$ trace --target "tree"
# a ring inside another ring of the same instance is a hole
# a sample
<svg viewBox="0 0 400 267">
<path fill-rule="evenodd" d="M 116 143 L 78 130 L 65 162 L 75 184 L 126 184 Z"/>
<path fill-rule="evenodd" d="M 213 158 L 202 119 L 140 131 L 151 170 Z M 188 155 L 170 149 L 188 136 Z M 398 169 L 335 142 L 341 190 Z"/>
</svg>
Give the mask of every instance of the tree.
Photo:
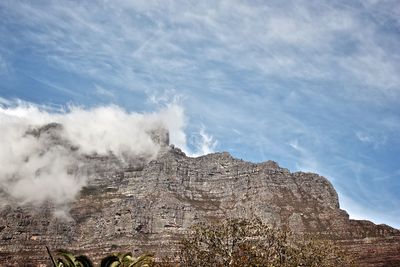
<svg viewBox="0 0 400 267">
<path fill-rule="evenodd" d="M 183 267 L 217 267 L 230 266 L 234 267 L 259 266 L 273 267 L 276 266 L 286 267 L 297 266 L 322 267 L 345 266 L 352 263 L 342 250 L 329 241 L 296 235 L 283 231 L 271 228 L 259 219 L 256 218 L 251 220 L 241 219 L 229 219 L 218 222 L 214 224 L 197 224 L 191 227 L 186 236 L 182 239 L 181 244 L 180 251 L 178 256 L 179 260 L 178 266 Z M 169 266 L 165 262 L 158 266 Z"/>
</svg>

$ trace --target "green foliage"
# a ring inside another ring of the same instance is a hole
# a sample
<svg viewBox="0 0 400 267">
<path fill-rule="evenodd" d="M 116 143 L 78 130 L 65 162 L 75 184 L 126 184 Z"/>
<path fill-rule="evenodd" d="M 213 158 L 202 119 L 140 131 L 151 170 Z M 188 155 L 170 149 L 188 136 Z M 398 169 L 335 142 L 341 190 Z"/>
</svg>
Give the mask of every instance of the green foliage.
<svg viewBox="0 0 400 267">
<path fill-rule="evenodd" d="M 93 267 L 93 265 L 89 258 L 83 255 L 76 256 L 69 252 L 62 250 L 58 251 L 59 258 L 58 258 L 55 262 L 48 249 L 48 251 L 50 255 L 54 266 L 57 267 Z"/>
<path fill-rule="evenodd" d="M 153 256 L 149 254 L 144 254 L 136 258 L 133 257 L 131 253 L 115 253 L 106 257 L 101 260 L 100 267 L 150 267 L 153 260 Z M 57 252 L 58 257 L 55 261 L 48 248 L 46 247 L 52 261 L 54 267 L 94 267 L 93 263 L 91 262 L 89 258 L 83 255 L 77 256 L 67 251 L 61 250 Z"/>
<path fill-rule="evenodd" d="M 138 257 L 139 258 L 134 258 L 131 253 L 117 253 L 108 256 L 104 258 L 101 262 L 100 267 L 149 267 L 152 262 L 153 257 L 149 254 L 145 254 Z"/>
</svg>

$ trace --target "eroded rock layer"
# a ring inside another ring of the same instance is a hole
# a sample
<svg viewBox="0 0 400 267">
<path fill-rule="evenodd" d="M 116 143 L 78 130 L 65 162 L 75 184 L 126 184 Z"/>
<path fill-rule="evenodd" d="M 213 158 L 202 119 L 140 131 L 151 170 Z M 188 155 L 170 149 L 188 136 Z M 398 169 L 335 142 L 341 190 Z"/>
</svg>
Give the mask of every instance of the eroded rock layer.
<svg viewBox="0 0 400 267">
<path fill-rule="evenodd" d="M 295 232 L 312 232 L 340 242 L 357 255 L 357 262 L 362 266 L 400 266 L 400 232 L 388 226 L 374 224 L 370 222 L 350 220 L 348 214 L 339 208 L 338 194 L 327 179 L 316 174 L 298 172 L 292 173 L 272 161 L 256 164 L 235 159 L 227 153 L 217 153 L 195 158 L 186 157 L 178 148 L 165 147 L 157 159 L 145 164 L 126 163 L 112 157 L 86 157 L 86 164 L 91 171 L 88 185 L 82 189 L 78 198 L 71 206 L 68 217 L 55 216 L 54 208 L 49 204 L 39 208 L 27 206 L 21 207 L 5 206 L 0 213 L 0 252 L 1 266 L 51 266 L 44 246 L 49 246 L 52 250 L 63 248 L 88 255 L 96 260 L 109 253 L 117 251 L 154 252 L 159 256 L 174 249 L 174 244 L 181 234 L 191 225 L 200 221 L 231 217 L 246 217 L 257 216 L 272 225 L 290 229 Z"/>
</svg>

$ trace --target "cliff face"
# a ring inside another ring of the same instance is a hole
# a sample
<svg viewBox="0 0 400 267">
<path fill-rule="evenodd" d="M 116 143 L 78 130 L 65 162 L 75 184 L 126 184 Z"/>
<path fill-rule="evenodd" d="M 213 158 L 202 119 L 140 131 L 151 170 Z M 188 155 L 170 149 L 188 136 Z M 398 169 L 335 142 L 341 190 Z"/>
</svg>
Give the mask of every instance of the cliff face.
<svg viewBox="0 0 400 267">
<path fill-rule="evenodd" d="M 18 207 L 7 206 L 0 211 L 0 250 L 1 266 L 51 266 L 45 250 L 46 245 L 53 249 L 64 248 L 88 255 L 96 260 L 110 252 L 123 251 L 166 253 L 174 248 L 174 243 L 189 226 L 198 222 L 228 217 L 250 217 L 256 215 L 272 225 L 283 227 L 298 232 L 313 232 L 338 241 L 357 254 L 359 266 L 400 266 L 400 231 L 384 225 L 375 225 L 370 222 L 349 220 L 348 214 L 339 208 L 337 193 L 327 179 L 316 174 L 296 172 L 292 173 L 271 161 L 255 164 L 232 158 L 228 153 L 217 153 L 195 158 L 188 158 L 178 149 L 171 147 L 164 147 L 156 159 L 148 163 L 122 162 L 112 157 L 86 157 L 87 169 L 96 170 L 90 174 L 88 185 L 82 189 L 77 200 L 71 204 L 70 218 L 61 218 L 54 215 L 54 209 L 50 203 L 39 209 L 30 206 Z"/>
</svg>

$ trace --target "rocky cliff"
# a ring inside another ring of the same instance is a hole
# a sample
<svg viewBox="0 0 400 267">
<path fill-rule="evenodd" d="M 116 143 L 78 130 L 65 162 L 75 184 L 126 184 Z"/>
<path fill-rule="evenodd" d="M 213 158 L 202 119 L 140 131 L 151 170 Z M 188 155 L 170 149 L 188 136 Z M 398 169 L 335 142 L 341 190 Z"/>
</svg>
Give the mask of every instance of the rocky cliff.
<svg viewBox="0 0 400 267">
<path fill-rule="evenodd" d="M 229 217 L 248 217 L 256 215 L 272 225 L 290 229 L 296 232 L 312 232 L 341 243 L 356 254 L 359 266 L 400 266 L 400 231 L 385 225 L 376 225 L 370 222 L 350 220 L 348 214 L 340 208 L 336 191 L 327 179 L 316 174 L 298 172 L 292 173 L 272 161 L 256 164 L 237 159 L 226 153 L 217 153 L 195 158 L 188 157 L 178 149 L 171 146 L 163 146 L 157 158 L 145 164 L 142 160 L 122 161 L 112 156 L 87 156 L 84 160 L 89 176 L 88 183 L 80 192 L 78 199 L 70 205 L 69 216 L 59 216 L 50 202 L 39 208 L 27 205 L 22 207 L 7 205 L 0 212 L 0 266 L 51 266 L 45 248 L 46 244 L 52 249 L 67 248 L 78 253 L 84 253 L 95 259 L 114 251 L 154 252 L 159 255 L 174 249 L 174 244 L 181 234 L 191 225 L 200 221 Z M 163 137 L 161 142 L 168 142 L 168 138 Z"/>
</svg>

